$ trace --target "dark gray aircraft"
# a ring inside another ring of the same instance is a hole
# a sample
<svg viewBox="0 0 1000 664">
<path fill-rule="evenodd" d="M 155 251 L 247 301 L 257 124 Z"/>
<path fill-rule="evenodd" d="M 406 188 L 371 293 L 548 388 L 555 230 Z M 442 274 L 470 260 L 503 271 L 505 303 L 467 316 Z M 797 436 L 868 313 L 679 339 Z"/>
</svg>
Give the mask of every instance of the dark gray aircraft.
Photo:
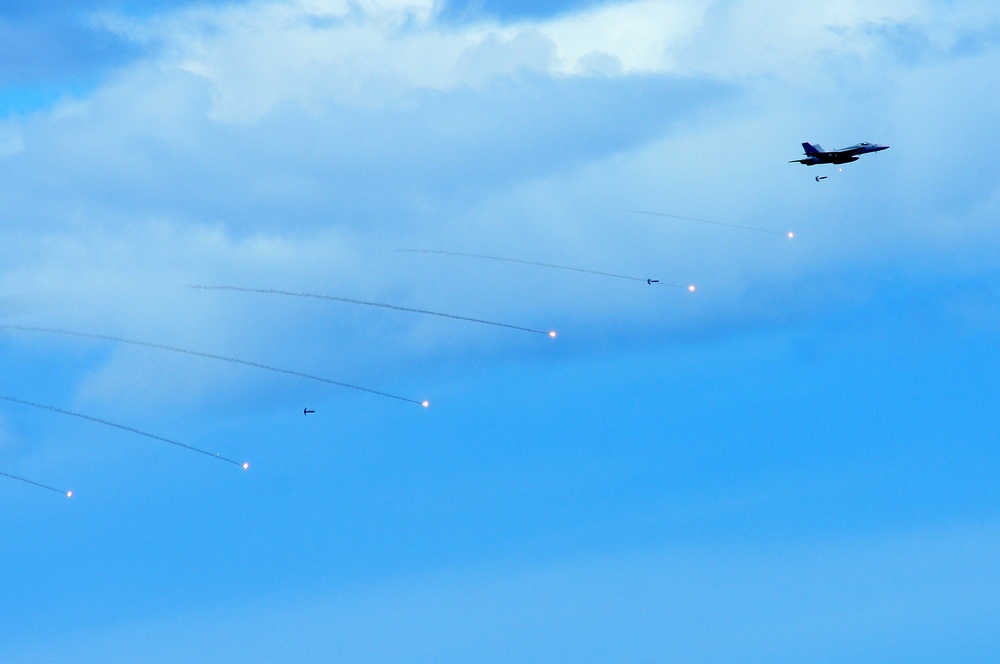
<svg viewBox="0 0 1000 664">
<path fill-rule="evenodd" d="M 800 163 L 809 166 L 820 164 L 843 164 L 859 160 L 860 155 L 887 149 L 891 146 L 863 142 L 856 145 L 838 150 L 830 151 L 823 151 L 820 145 L 813 146 L 809 143 L 801 143 L 807 157 L 797 160 L 790 160 L 789 163 Z"/>
</svg>

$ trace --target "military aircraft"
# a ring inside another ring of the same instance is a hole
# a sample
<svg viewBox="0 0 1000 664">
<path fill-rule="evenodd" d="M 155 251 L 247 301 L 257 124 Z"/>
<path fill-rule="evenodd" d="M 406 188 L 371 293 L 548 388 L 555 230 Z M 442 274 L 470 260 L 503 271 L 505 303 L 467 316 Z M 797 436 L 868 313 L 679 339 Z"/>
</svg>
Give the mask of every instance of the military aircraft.
<svg viewBox="0 0 1000 664">
<path fill-rule="evenodd" d="M 813 146 L 809 143 L 801 143 L 807 157 L 797 160 L 790 160 L 789 163 L 800 163 L 809 166 L 820 164 L 843 164 L 859 160 L 860 155 L 887 149 L 891 146 L 863 142 L 856 145 L 838 150 L 830 151 L 823 151 L 820 145 Z"/>
</svg>

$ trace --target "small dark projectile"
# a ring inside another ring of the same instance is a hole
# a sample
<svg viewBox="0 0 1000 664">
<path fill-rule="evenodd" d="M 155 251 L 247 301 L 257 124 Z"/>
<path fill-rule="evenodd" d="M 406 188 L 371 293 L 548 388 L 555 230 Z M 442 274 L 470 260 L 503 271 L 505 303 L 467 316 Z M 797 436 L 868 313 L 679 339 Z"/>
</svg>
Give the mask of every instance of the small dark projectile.
<svg viewBox="0 0 1000 664">
<path fill-rule="evenodd" d="M 828 176 L 816 176 L 815 179 L 816 183 L 820 181 L 828 178 Z"/>
<path fill-rule="evenodd" d="M 647 283 L 648 285 L 652 285 L 654 283 L 659 283 L 659 280 L 647 278 Z"/>
<path fill-rule="evenodd" d="M 570 271 L 614 278 L 642 282 L 643 278 L 574 267 L 510 258 L 439 250 L 425 249 L 400 249 L 396 251 L 404 253 L 412 253 L 433 254 L 462 257 L 529 265 L 547 268 Z M 665 286 L 670 286 L 676 288 L 686 288 L 691 291 L 691 287 L 663 282 Z M 554 338 L 555 334 L 548 332 L 549 336 Z"/>
<path fill-rule="evenodd" d="M 306 408 L 303 409 L 303 414 L 305 415 L 315 413 L 315 411 L 314 410 L 310 410 Z"/>
</svg>

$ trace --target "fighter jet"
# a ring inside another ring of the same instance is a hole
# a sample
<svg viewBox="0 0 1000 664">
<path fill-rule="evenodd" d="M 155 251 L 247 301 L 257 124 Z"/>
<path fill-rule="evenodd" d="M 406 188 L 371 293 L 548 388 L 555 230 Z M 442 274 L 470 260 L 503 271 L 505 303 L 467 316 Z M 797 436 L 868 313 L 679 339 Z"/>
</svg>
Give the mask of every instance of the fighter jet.
<svg viewBox="0 0 1000 664">
<path fill-rule="evenodd" d="M 809 166 L 820 164 L 843 164 L 859 160 L 860 155 L 887 149 L 891 146 L 863 142 L 853 146 L 833 151 L 823 151 L 820 145 L 813 146 L 809 143 L 801 143 L 807 157 L 797 160 L 790 160 L 789 163 L 800 163 Z"/>
</svg>

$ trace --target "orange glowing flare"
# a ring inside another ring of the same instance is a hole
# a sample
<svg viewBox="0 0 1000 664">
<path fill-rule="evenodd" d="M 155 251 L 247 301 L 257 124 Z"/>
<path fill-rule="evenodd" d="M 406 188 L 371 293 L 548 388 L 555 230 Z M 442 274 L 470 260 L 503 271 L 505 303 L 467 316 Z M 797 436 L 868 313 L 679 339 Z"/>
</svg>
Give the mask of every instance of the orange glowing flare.
<svg viewBox="0 0 1000 664">
<path fill-rule="evenodd" d="M 551 330 L 553 331 L 548 332 L 548 336 L 551 338 L 556 338 L 557 334 L 555 330 Z"/>
</svg>

